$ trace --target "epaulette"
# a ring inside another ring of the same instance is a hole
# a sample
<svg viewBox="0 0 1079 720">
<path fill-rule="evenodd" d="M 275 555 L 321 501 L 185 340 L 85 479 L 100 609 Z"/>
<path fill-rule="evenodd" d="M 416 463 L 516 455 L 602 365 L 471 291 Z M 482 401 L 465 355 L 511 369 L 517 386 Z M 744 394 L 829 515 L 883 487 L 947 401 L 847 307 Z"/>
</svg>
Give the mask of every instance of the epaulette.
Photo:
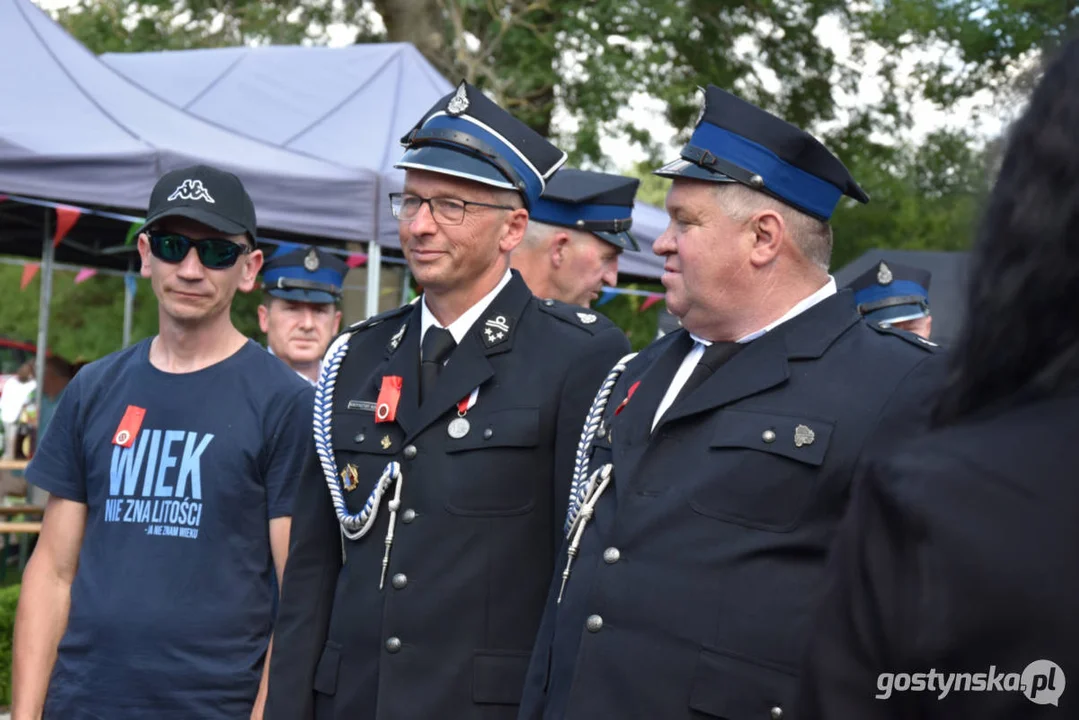
<svg viewBox="0 0 1079 720">
<path fill-rule="evenodd" d="M 916 346 L 927 352 L 937 352 L 940 347 L 938 344 L 924 338 L 912 332 L 902 329 L 889 326 L 883 326 L 878 323 L 872 322 L 866 323 L 879 333 L 896 336 L 911 344 Z"/>
<path fill-rule="evenodd" d="M 592 310 L 552 299 L 538 299 L 538 305 L 541 310 L 571 325 L 588 332 L 593 335 L 614 326 L 614 322 L 602 314 Z"/>
<path fill-rule="evenodd" d="M 418 297 L 408 303 L 374 316 L 365 320 L 352 324 L 338 335 L 350 334 L 354 334 L 373 327 L 386 321 L 402 315 L 411 310 L 420 297 Z"/>
</svg>

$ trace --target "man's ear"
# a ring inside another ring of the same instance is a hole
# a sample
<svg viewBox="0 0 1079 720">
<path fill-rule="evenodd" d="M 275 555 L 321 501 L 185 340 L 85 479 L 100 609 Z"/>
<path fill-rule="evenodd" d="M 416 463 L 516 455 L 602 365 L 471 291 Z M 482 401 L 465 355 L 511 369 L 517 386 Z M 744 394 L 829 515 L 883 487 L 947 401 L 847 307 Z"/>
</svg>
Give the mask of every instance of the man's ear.
<svg viewBox="0 0 1079 720">
<path fill-rule="evenodd" d="M 268 316 L 269 310 L 265 304 L 260 304 L 257 309 L 260 330 L 265 334 L 268 333 Z"/>
<path fill-rule="evenodd" d="M 556 268 L 560 268 L 566 260 L 571 239 L 570 235 L 567 232 L 561 231 L 554 234 L 551 240 L 549 250 L 552 266 Z"/>
<path fill-rule="evenodd" d="M 749 220 L 749 227 L 754 235 L 752 249 L 750 255 L 750 260 L 754 265 L 759 267 L 769 264 L 777 257 L 782 247 L 782 243 L 787 240 L 786 226 L 783 217 L 777 212 L 773 210 L 764 210 Z"/>
<path fill-rule="evenodd" d="M 144 232 L 139 234 L 137 241 L 137 247 L 140 257 L 141 262 L 140 275 L 145 278 L 151 278 L 150 265 L 151 254 L 149 244 L 149 239 L 147 234 Z"/>
<path fill-rule="evenodd" d="M 511 253 L 523 240 L 529 219 L 528 211 L 522 208 L 509 212 L 505 220 L 503 234 L 499 244 L 501 252 L 506 253 Z"/>
<path fill-rule="evenodd" d="M 245 257 L 245 262 L 243 267 L 241 280 L 238 287 L 243 293 L 251 292 L 255 287 L 257 276 L 264 262 L 264 255 L 261 249 L 256 249 Z"/>
</svg>

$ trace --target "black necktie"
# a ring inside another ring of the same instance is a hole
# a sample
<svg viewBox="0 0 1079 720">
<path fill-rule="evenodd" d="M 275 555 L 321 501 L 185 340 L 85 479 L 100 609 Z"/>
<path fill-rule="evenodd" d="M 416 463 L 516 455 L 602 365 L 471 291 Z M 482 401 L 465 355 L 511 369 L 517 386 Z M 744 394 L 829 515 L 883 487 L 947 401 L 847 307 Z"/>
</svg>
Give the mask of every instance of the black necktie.
<svg viewBox="0 0 1079 720">
<path fill-rule="evenodd" d="M 707 346 L 702 356 L 681 390 L 674 403 L 681 401 L 696 389 L 721 366 L 742 349 L 744 345 L 734 342 L 715 342 Z"/>
<path fill-rule="evenodd" d="M 421 369 L 420 402 L 427 396 L 435 385 L 440 372 L 446 360 L 457 345 L 451 333 L 446 329 L 430 326 L 424 335 L 421 347 Z"/>
</svg>

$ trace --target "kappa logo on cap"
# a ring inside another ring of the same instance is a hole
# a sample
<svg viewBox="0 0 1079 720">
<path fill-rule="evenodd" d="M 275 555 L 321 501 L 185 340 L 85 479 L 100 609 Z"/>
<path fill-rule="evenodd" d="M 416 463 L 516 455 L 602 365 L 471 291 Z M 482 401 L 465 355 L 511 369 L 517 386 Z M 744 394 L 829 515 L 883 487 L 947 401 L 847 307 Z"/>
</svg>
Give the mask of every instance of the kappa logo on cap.
<svg viewBox="0 0 1079 720">
<path fill-rule="evenodd" d="M 178 199 L 189 200 L 201 200 L 213 204 L 215 201 L 203 184 L 201 180 L 195 180 L 187 179 L 166 199 L 171 202 Z"/>
</svg>

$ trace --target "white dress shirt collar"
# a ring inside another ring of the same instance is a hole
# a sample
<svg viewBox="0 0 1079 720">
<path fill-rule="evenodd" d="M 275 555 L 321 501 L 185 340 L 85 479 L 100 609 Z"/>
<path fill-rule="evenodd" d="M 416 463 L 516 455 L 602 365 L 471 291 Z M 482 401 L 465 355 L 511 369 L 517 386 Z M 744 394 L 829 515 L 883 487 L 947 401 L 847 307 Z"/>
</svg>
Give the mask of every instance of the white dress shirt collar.
<svg viewBox="0 0 1079 720">
<path fill-rule="evenodd" d="M 512 272 L 508 269 L 496 287 L 466 311 L 445 329 L 449 330 L 456 343 L 460 344 L 471 327 L 480 317 L 498 295 L 512 279 Z M 421 343 L 429 327 L 443 327 L 437 320 L 426 304 L 426 296 L 421 302 Z"/>
</svg>

